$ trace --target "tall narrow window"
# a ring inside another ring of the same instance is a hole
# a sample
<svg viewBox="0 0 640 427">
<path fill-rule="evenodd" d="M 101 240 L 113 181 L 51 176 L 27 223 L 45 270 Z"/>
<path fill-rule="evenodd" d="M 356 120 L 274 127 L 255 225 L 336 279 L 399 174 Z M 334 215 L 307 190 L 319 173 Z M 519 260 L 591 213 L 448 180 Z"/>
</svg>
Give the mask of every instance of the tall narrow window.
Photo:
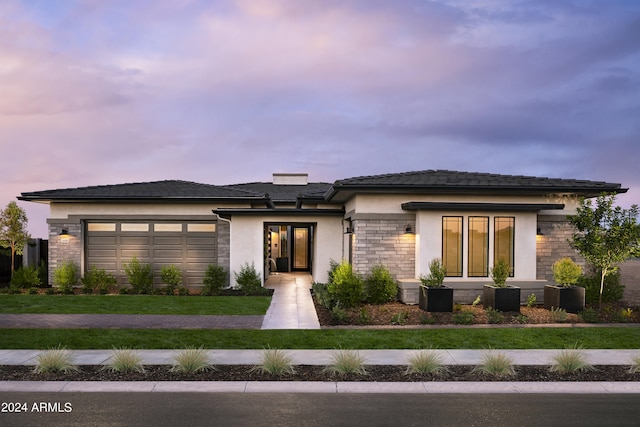
<svg viewBox="0 0 640 427">
<path fill-rule="evenodd" d="M 446 269 L 446 276 L 451 277 L 462 277 L 462 230 L 463 217 L 443 217 L 443 234 L 442 238 L 443 242 L 442 253 L 443 263 Z"/>
<path fill-rule="evenodd" d="M 468 256 L 468 277 L 488 277 L 489 228 L 489 217 L 469 217 Z"/>
<path fill-rule="evenodd" d="M 515 219 L 514 217 L 494 217 L 494 262 L 501 260 L 506 261 L 510 267 L 510 277 L 514 277 L 514 251 Z"/>
</svg>

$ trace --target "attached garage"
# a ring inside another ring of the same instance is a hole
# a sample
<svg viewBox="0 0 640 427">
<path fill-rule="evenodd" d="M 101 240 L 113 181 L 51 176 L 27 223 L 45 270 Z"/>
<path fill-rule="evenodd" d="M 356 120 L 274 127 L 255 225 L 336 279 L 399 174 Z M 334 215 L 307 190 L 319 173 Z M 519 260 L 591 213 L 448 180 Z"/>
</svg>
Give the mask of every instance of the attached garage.
<svg viewBox="0 0 640 427">
<path fill-rule="evenodd" d="M 163 265 L 175 264 L 183 271 L 183 285 L 193 287 L 201 286 L 207 265 L 218 262 L 217 221 L 196 221 L 188 222 L 166 221 L 108 221 L 94 220 L 85 222 L 85 268 L 89 270 L 93 265 L 117 276 L 119 284 L 127 284 L 127 278 L 122 267 L 135 256 L 142 262 L 148 263 L 153 266 L 156 285 L 161 286 L 160 271 Z"/>
</svg>

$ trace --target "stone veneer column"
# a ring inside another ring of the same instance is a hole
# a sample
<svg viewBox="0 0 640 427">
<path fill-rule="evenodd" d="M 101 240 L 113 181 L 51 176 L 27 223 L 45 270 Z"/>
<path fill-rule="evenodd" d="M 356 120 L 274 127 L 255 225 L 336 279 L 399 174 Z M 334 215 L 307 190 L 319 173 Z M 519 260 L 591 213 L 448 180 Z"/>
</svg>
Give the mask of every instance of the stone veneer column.
<svg viewBox="0 0 640 427">
<path fill-rule="evenodd" d="M 539 216 L 537 224 L 542 235 L 537 236 L 537 248 L 536 253 L 537 262 L 536 271 L 538 280 L 546 280 L 553 281 L 552 265 L 559 259 L 565 257 L 569 257 L 584 268 L 586 264 L 584 258 L 579 255 L 578 252 L 571 247 L 570 241 L 574 232 L 574 228 L 567 219 L 566 216 Z"/>
<path fill-rule="evenodd" d="M 352 255 L 352 263 L 355 271 L 363 275 L 369 274 L 373 266 L 381 264 L 388 268 L 395 279 L 410 278 L 415 278 L 415 234 L 404 234 L 408 223 L 415 231 L 415 219 L 352 219 L 352 224 L 354 228 L 354 239 Z"/>
<path fill-rule="evenodd" d="M 219 220 L 216 225 L 217 237 L 217 265 L 222 266 L 228 273 L 227 285 L 229 285 L 230 277 L 232 273 L 230 270 L 230 227 L 229 223 L 223 220 Z"/>
<path fill-rule="evenodd" d="M 78 266 L 78 270 L 81 271 L 82 263 L 82 225 L 80 221 L 66 220 L 49 220 L 48 269 L 49 284 L 53 285 L 53 271 L 65 261 L 72 261 Z M 66 229 L 70 236 L 60 236 L 62 229 Z"/>
</svg>

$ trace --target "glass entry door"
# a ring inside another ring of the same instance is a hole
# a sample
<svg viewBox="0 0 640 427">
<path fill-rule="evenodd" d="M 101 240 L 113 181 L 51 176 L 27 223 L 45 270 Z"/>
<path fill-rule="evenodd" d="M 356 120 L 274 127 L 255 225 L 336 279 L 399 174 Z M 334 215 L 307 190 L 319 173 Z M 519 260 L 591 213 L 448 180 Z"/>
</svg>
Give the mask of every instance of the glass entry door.
<svg viewBox="0 0 640 427">
<path fill-rule="evenodd" d="M 309 262 L 310 256 L 310 227 L 297 227 L 293 226 L 293 261 L 292 270 L 309 270 L 310 268 Z"/>
</svg>

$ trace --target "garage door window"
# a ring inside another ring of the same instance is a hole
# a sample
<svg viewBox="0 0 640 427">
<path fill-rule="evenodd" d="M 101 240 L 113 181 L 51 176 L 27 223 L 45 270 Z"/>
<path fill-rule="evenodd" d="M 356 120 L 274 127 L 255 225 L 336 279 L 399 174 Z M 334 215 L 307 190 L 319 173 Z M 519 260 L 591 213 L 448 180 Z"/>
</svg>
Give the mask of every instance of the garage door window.
<svg viewBox="0 0 640 427">
<path fill-rule="evenodd" d="M 214 224 L 200 223 L 201 224 L 195 223 L 197 224 L 187 224 L 187 231 L 190 232 L 215 232 L 216 230 L 216 225 Z"/>
<path fill-rule="evenodd" d="M 149 224 L 143 223 L 122 223 L 121 226 L 121 231 L 124 232 L 148 232 L 149 230 Z"/>
<path fill-rule="evenodd" d="M 182 224 L 175 224 L 167 223 L 165 224 L 161 223 L 157 223 L 159 224 L 154 224 L 154 231 L 157 232 L 182 232 Z"/>
<path fill-rule="evenodd" d="M 97 232 L 114 232 L 116 229 L 116 224 L 114 223 L 90 223 L 86 226 L 88 227 L 88 231 Z"/>
</svg>

